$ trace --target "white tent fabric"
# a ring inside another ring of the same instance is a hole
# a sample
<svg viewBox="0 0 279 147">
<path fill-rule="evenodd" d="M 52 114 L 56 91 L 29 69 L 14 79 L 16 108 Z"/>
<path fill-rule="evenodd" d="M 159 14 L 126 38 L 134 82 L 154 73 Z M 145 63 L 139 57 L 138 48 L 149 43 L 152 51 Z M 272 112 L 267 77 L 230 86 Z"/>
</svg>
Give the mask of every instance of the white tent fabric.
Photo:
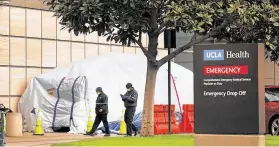
<svg viewBox="0 0 279 147">
<path fill-rule="evenodd" d="M 47 132 L 53 125 L 57 127 L 66 126 L 70 126 L 70 133 L 84 133 L 86 129 L 89 109 L 95 110 L 95 101 L 97 96 L 95 91 L 96 87 L 102 87 L 104 92 L 108 95 L 109 101 L 109 111 L 108 118 L 109 122 L 119 120 L 121 117 L 121 112 L 124 106 L 119 94 L 124 94 L 126 90 L 125 86 L 127 82 L 131 82 L 139 94 L 138 100 L 138 104 L 136 113 L 141 111 L 143 108 L 143 104 L 145 85 L 146 68 L 147 64 L 145 56 L 141 55 L 123 54 L 111 53 L 111 54 L 96 56 L 72 63 L 71 65 L 63 67 L 59 67 L 39 76 L 33 78 L 22 96 L 19 105 L 19 110 L 22 113 L 27 125 L 27 131 L 33 131 L 35 126 L 35 114 L 30 112 L 34 110 L 40 109 L 40 114 L 42 121 L 43 127 Z M 177 64 L 173 63 L 171 71 L 174 78 L 177 91 L 176 93 L 173 82 L 172 85 L 172 104 L 176 104 L 176 109 L 179 110 L 177 93 L 179 97 L 181 105 L 184 104 L 193 104 L 193 72 Z M 167 63 L 159 69 L 157 76 L 157 80 L 155 92 L 155 104 L 167 104 L 168 100 L 168 80 Z M 60 84 L 59 97 L 59 101 L 57 104 L 58 96 L 57 89 Z M 72 96 L 73 91 L 72 90 L 73 83 L 75 83 L 74 96 Z M 72 119 L 70 117 L 71 109 L 73 110 Z M 54 89 L 54 93 L 50 94 L 51 89 Z M 56 108 L 56 114 L 53 112 Z M 60 81 L 65 77 L 63 82 Z M 53 117 L 55 121 L 53 124 Z M 75 102 L 73 105 L 73 99 Z"/>
</svg>

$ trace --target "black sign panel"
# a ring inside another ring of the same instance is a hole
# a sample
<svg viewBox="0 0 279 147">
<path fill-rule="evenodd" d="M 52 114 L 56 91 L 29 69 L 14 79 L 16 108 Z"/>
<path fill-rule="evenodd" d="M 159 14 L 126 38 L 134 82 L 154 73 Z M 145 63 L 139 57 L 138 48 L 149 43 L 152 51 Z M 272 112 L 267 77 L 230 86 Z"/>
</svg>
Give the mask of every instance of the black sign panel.
<svg viewBox="0 0 279 147">
<path fill-rule="evenodd" d="M 220 44 L 218 45 L 198 45 L 194 47 L 194 100 L 195 118 L 194 127 L 195 133 L 210 134 L 258 134 L 260 131 L 259 116 L 258 71 L 258 44 Z"/>
</svg>

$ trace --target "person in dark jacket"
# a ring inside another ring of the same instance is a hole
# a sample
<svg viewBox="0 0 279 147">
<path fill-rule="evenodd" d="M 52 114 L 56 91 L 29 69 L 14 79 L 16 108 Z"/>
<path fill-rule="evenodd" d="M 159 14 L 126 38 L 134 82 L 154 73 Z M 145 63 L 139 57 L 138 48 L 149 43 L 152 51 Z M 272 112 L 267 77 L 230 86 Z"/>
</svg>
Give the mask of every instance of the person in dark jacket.
<svg viewBox="0 0 279 147">
<path fill-rule="evenodd" d="M 127 91 L 124 95 L 121 94 L 122 99 L 124 103 L 125 108 L 124 120 L 126 124 L 127 132 L 126 136 L 132 136 L 132 131 L 134 131 L 134 136 L 136 136 L 138 132 L 138 129 L 134 126 L 136 125 L 132 124 L 133 118 L 136 110 L 137 104 L 138 94 L 136 90 L 134 88 L 131 83 L 127 83 L 126 85 Z"/>
<path fill-rule="evenodd" d="M 107 118 L 108 110 L 108 98 L 106 94 L 103 91 L 101 87 L 98 87 L 96 90 L 96 92 L 98 96 L 96 100 L 95 112 L 96 114 L 95 120 L 91 130 L 90 133 L 91 136 L 98 135 L 95 132 L 101 121 L 102 121 L 105 128 L 105 133 L 107 133 L 103 136 L 110 136 L 110 133 L 109 126 Z"/>
</svg>

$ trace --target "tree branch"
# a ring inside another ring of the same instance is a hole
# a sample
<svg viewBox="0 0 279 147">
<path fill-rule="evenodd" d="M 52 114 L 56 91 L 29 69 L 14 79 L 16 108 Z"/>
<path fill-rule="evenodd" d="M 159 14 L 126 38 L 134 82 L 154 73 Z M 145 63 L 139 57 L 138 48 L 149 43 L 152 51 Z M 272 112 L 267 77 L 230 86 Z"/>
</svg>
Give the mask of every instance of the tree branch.
<svg viewBox="0 0 279 147">
<path fill-rule="evenodd" d="M 133 39 L 139 46 L 144 54 L 147 58 L 147 60 L 148 60 L 155 65 L 157 65 L 157 60 L 155 59 L 149 54 L 147 49 L 142 45 L 141 41 L 138 40 L 134 38 Z"/>
<path fill-rule="evenodd" d="M 163 28 L 159 33 L 160 34 L 164 32 L 167 28 L 167 27 Z"/>
<path fill-rule="evenodd" d="M 190 41 L 191 42 L 195 41 L 198 34 L 198 33 L 195 32 Z"/>
<path fill-rule="evenodd" d="M 160 34 L 162 29 L 167 26 L 168 22 L 163 22 L 153 33 L 153 35 L 159 35 Z"/>
<path fill-rule="evenodd" d="M 158 61 L 158 67 L 162 66 L 163 65 L 167 62 L 172 59 L 179 54 L 185 50 L 186 50 L 195 45 L 198 43 L 199 43 L 209 38 L 213 35 L 218 31 L 221 29 L 222 29 L 228 25 L 231 21 L 231 19 L 232 19 L 234 15 L 231 15 L 228 19 L 223 21 L 223 23 L 219 26 L 215 28 L 210 32 L 206 35 L 198 39 L 193 39 L 195 38 L 197 34 L 194 34 L 194 35 L 189 43 L 175 50 L 175 51 L 168 55 Z"/>
<path fill-rule="evenodd" d="M 147 30 L 151 31 L 152 29 L 153 28 L 149 25 L 151 24 L 146 23 L 147 29 Z"/>
<path fill-rule="evenodd" d="M 158 28 L 157 19 L 157 13 L 158 15 L 157 9 L 158 8 L 154 7 L 151 9 L 151 13 L 150 20 L 151 24 L 150 24 L 152 31 L 151 29 L 152 32 L 156 29 Z"/>
</svg>

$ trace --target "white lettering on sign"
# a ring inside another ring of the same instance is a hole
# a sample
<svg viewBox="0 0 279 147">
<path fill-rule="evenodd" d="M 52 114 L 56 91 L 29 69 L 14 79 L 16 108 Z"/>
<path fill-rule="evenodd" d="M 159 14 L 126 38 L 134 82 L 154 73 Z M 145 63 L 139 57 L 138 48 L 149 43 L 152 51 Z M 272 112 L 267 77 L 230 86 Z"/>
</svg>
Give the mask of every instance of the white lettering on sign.
<svg viewBox="0 0 279 147">
<path fill-rule="evenodd" d="M 218 58 L 222 57 L 222 54 L 219 52 L 207 52 L 206 55 L 207 58 Z"/>
<path fill-rule="evenodd" d="M 210 92 L 204 91 L 204 96 L 213 96 L 214 97 L 221 96 L 225 97 L 226 96 L 226 92 Z"/>
<path fill-rule="evenodd" d="M 234 65 L 232 66 L 204 66 L 204 75 L 237 75 L 248 74 L 248 66 L 246 65 Z"/>
<path fill-rule="evenodd" d="M 245 91 L 240 91 L 239 90 L 238 95 L 246 95 L 247 92 Z"/>
<path fill-rule="evenodd" d="M 241 68 L 237 67 L 225 68 L 220 68 L 216 67 L 218 68 L 207 68 L 207 71 L 206 71 L 208 74 L 213 73 L 218 74 L 231 73 L 235 73 L 235 74 L 239 73 L 239 72 Z"/>
<path fill-rule="evenodd" d="M 224 97 L 228 96 L 232 96 L 237 97 L 239 95 L 244 96 L 248 93 L 245 91 L 233 91 L 219 92 L 212 92 L 204 91 L 204 96 L 218 97 L 219 96 Z"/>
<path fill-rule="evenodd" d="M 234 92 L 228 91 L 227 92 L 228 97 L 229 95 L 236 96 L 238 95 L 238 92 Z"/>
<path fill-rule="evenodd" d="M 249 53 L 246 51 L 232 52 L 234 51 L 226 51 L 226 58 L 249 58 Z"/>
</svg>

